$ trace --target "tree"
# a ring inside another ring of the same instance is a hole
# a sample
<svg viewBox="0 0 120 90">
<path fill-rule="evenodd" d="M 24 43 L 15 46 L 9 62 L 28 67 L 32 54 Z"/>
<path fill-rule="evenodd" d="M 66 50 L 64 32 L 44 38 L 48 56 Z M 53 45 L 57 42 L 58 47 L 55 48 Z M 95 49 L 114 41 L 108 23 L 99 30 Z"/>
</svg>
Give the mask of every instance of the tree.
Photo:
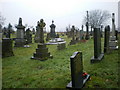
<svg viewBox="0 0 120 90">
<path fill-rule="evenodd" d="M 0 14 L 0 24 L 1 26 L 4 25 L 5 19 L 1 14 L 1 11 Z"/>
<path fill-rule="evenodd" d="M 99 10 L 93 10 L 88 12 L 88 23 L 90 27 L 91 25 L 91 28 L 97 27 L 105 24 L 107 20 L 111 17 L 110 13 L 108 11 L 104 10 L 103 11 L 98 9 Z M 83 20 L 84 25 L 87 21 L 87 16 L 85 16 Z"/>
</svg>

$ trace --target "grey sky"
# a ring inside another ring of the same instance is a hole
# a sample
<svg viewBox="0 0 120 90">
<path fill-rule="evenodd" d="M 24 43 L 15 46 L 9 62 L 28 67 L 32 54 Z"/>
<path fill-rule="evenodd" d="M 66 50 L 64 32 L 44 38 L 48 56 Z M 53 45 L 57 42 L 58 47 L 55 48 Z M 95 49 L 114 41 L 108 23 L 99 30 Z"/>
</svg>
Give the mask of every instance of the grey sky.
<svg viewBox="0 0 120 90">
<path fill-rule="evenodd" d="M 34 26 L 34 28 L 37 24 L 37 21 L 43 18 L 46 23 L 46 28 L 48 32 L 50 30 L 49 26 L 51 23 L 53 19 L 56 26 L 56 31 L 65 31 L 66 26 L 70 25 L 74 25 L 79 28 L 81 29 L 82 21 L 85 14 L 86 16 L 86 12 L 88 9 L 88 11 L 96 9 L 108 10 L 111 14 L 112 13 L 114 12 L 116 17 L 115 24 L 116 22 L 116 28 L 118 25 L 118 1 L 120 0 L 89 0 L 89 2 L 86 0 L 1 0 L 0 3 L 0 11 L 5 18 L 6 18 L 5 25 L 5 26 L 8 25 L 9 21 L 14 27 L 14 25 L 19 23 L 18 22 L 19 17 L 22 17 L 23 21 L 23 25 L 28 24 L 28 26 Z M 110 24 L 111 26 L 111 20 L 106 24 Z"/>
</svg>

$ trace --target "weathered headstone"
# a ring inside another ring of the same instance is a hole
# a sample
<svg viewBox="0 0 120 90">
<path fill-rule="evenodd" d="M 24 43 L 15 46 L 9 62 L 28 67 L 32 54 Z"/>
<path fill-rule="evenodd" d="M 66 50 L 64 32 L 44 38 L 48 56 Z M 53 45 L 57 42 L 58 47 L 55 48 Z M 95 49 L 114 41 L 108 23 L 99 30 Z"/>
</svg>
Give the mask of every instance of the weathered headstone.
<svg viewBox="0 0 120 90">
<path fill-rule="evenodd" d="M 66 43 L 65 42 L 63 43 L 58 43 L 57 49 L 60 50 L 62 50 L 66 48 Z"/>
<path fill-rule="evenodd" d="M 50 33 L 47 33 L 46 41 L 49 41 L 50 39 Z"/>
<path fill-rule="evenodd" d="M 52 24 L 55 22 L 53 20 L 52 23 L 50 26 L 51 30 L 50 28 L 50 36 L 51 38 L 55 38 L 56 36 L 55 29 L 56 25 Z"/>
<path fill-rule="evenodd" d="M 33 27 L 32 34 L 35 34 L 35 29 Z"/>
<path fill-rule="evenodd" d="M 70 45 L 76 44 L 75 35 L 75 26 L 72 26 L 71 30 L 72 36 L 72 40 L 70 41 Z"/>
<path fill-rule="evenodd" d="M 87 12 L 87 16 L 86 29 L 86 34 L 85 39 L 88 40 L 89 38 L 89 29 L 88 16 L 88 10 Z"/>
<path fill-rule="evenodd" d="M 103 52 L 102 54 L 101 51 L 101 37 L 100 28 L 94 28 L 94 55 L 91 59 L 91 63 L 92 63 L 96 62 L 101 61 L 104 56 Z"/>
<path fill-rule="evenodd" d="M 72 81 L 67 85 L 67 88 L 82 88 L 85 84 L 86 82 L 90 77 L 89 73 L 88 75 L 87 73 L 84 77 L 83 74 L 84 74 L 83 69 L 82 53 L 83 52 L 74 52 L 72 56 L 70 58 L 71 72 L 71 77 Z"/>
<path fill-rule="evenodd" d="M 26 40 L 27 44 L 32 43 L 32 34 L 30 29 L 28 28 L 26 31 L 26 38 L 27 42 Z"/>
<path fill-rule="evenodd" d="M 25 39 L 25 26 L 22 25 L 22 18 L 19 18 L 19 21 L 17 27 L 16 25 L 17 31 L 17 38 L 15 40 L 15 47 L 24 47 L 25 41 L 24 37 Z"/>
<path fill-rule="evenodd" d="M 110 26 L 109 25 L 105 27 L 104 42 L 104 53 L 109 53 L 109 43 L 110 31 Z"/>
<path fill-rule="evenodd" d="M 12 56 L 14 56 L 13 49 L 13 45 L 12 47 L 13 43 L 12 45 L 12 39 L 8 38 L 3 38 L 2 41 L 2 58 Z"/>
<path fill-rule="evenodd" d="M 34 53 L 32 58 L 30 59 L 34 59 L 41 60 L 42 61 L 43 59 L 43 61 L 49 59 L 47 58 L 52 58 L 52 54 L 51 56 L 50 53 L 49 54 L 48 49 L 44 43 L 44 36 L 43 29 L 45 26 L 46 25 L 43 19 L 41 19 L 39 24 L 38 22 L 38 26 L 40 29 L 40 39 L 38 44 L 38 48 L 37 48 L 35 53 Z"/>
<path fill-rule="evenodd" d="M 35 43 L 39 43 L 40 41 L 40 32 L 39 21 L 37 22 L 36 31 L 35 38 L 34 39 Z"/>
<path fill-rule="evenodd" d="M 11 38 L 11 33 L 12 25 L 9 23 L 6 35 L 6 38 Z"/>
<path fill-rule="evenodd" d="M 80 40 L 83 40 L 83 35 L 84 33 L 83 28 L 84 26 L 82 24 L 82 29 L 80 31 Z"/>
<path fill-rule="evenodd" d="M 112 13 L 112 36 L 111 34 L 109 43 L 110 49 L 114 49 L 112 50 L 118 49 L 117 42 L 115 34 L 115 15 L 116 14 Z"/>
</svg>

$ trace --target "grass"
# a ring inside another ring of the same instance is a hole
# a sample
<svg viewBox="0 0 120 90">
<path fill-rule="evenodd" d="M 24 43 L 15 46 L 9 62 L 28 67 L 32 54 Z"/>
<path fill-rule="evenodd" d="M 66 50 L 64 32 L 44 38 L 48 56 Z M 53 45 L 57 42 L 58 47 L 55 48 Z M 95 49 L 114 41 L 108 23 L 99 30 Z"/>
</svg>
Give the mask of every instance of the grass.
<svg viewBox="0 0 120 90">
<path fill-rule="evenodd" d="M 67 41 L 66 45 L 66 49 L 58 51 L 57 49 L 57 45 L 48 45 L 49 51 L 53 57 L 53 59 L 49 59 L 45 61 L 33 60 L 30 59 L 33 54 L 33 53 L 37 47 L 37 43 L 31 44 L 29 45 L 32 47 L 28 48 L 16 47 L 14 48 L 14 52 L 15 56 L 4 58 L 2 60 L 2 87 L 5 88 L 65 88 L 67 84 L 71 81 L 70 62 L 70 56 L 76 51 L 82 51 L 83 55 L 83 65 L 84 71 L 85 71 L 91 75 L 91 79 L 87 82 L 84 88 L 118 88 L 118 50 L 113 51 L 109 54 L 105 54 L 104 58 L 101 62 L 93 64 L 90 64 L 90 59 L 93 55 L 93 40 L 91 39 L 88 41 L 84 43 L 80 43 L 73 45 L 68 45 L 71 39 L 66 37 L 67 36 L 61 36 Z M 104 40 L 102 38 L 102 48 L 103 46 L 103 42 Z"/>
</svg>

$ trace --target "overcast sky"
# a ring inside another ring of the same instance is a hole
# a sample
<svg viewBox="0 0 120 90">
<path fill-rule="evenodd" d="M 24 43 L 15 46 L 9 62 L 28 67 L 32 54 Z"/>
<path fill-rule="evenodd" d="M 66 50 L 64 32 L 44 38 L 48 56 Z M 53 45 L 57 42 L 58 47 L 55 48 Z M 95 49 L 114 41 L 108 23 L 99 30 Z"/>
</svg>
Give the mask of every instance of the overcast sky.
<svg viewBox="0 0 120 90">
<path fill-rule="evenodd" d="M 19 17 L 22 17 L 23 25 L 28 24 L 28 26 L 34 26 L 34 28 L 37 24 L 37 20 L 38 21 L 42 18 L 43 18 L 46 24 L 46 30 L 49 31 L 50 31 L 50 27 L 49 26 L 52 22 L 53 19 L 56 26 L 56 31 L 65 31 L 65 29 L 70 23 L 70 25 L 74 25 L 79 28 L 81 29 L 82 22 L 83 18 L 86 14 L 87 9 L 88 11 L 98 9 L 107 10 L 111 13 L 115 13 L 115 22 L 117 28 L 118 24 L 118 1 L 120 0 L 0 0 L 0 11 L 3 17 L 4 16 L 6 18 L 5 22 L 5 26 L 9 24 L 7 23 L 11 23 L 14 27 L 14 25 L 19 23 L 18 22 Z M 111 20 L 106 24 L 110 24 L 111 26 Z"/>
</svg>

